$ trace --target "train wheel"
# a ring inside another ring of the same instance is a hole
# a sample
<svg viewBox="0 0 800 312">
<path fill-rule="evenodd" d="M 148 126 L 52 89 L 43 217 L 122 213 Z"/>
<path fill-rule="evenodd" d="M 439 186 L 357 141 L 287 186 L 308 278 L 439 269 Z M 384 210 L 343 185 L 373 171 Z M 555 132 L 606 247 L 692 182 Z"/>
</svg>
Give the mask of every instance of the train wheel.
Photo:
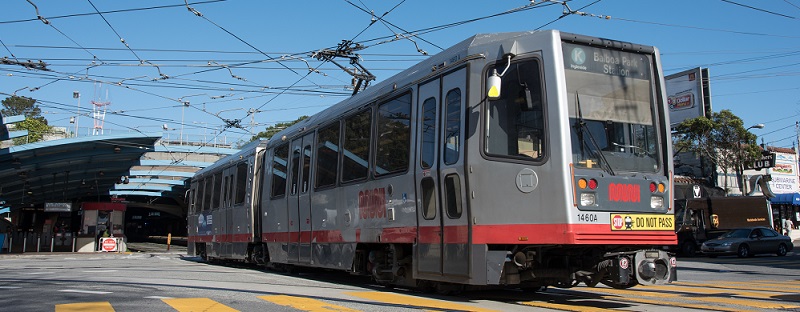
<svg viewBox="0 0 800 312">
<path fill-rule="evenodd" d="M 610 280 L 602 280 L 601 283 L 609 287 L 611 287 L 617 289 L 627 289 L 635 286 L 638 285 L 638 281 L 634 280 L 636 279 L 632 279 L 626 284 L 617 284 Z"/>
</svg>

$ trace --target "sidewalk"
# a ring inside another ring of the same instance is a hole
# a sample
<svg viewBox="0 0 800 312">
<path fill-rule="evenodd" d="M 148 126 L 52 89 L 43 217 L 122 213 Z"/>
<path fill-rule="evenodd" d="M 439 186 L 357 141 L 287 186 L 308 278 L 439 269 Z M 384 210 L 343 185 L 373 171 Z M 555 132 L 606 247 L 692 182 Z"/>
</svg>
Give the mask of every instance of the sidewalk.
<svg viewBox="0 0 800 312">
<path fill-rule="evenodd" d="M 790 234 L 790 238 L 791 238 L 795 247 L 796 248 L 800 249 L 800 230 L 796 229 L 793 229 Z"/>
</svg>

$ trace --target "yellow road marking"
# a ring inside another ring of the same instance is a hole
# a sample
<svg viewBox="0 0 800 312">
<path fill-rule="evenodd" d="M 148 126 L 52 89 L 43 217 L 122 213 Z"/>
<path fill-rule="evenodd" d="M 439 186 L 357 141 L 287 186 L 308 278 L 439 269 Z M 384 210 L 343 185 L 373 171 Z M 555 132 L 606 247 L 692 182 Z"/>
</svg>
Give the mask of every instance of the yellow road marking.
<svg viewBox="0 0 800 312">
<path fill-rule="evenodd" d="M 759 298 L 768 299 L 772 299 L 773 297 L 763 293 L 721 291 L 718 289 L 712 289 L 697 287 L 692 287 L 671 285 L 669 286 L 649 286 L 646 288 L 655 290 L 684 292 L 694 296 L 690 296 L 680 295 L 688 301 L 693 301 L 719 303 L 766 309 L 785 309 L 800 308 L 800 305 L 795 305 L 791 303 L 768 301 L 761 301 L 750 299 L 724 298 L 720 298 L 705 296 L 696 296 L 697 294 L 708 295 L 733 294 L 745 297 L 749 296 Z M 660 298 L 673 296 L 671 297 L 680 296 L 675 294 L 665 294 L 661 292 L 653 292 L 637 290 L 619 290 L 607 288 L 594 288 L 595 291 L 628 296 L 635 295 Z M 587 291 L 590 291 L 587 287 Z"/>
<path fill-rule="evenodd" d="M 410 306 L 418 307 L 433 308 L 447 310 L 471 311 L 482 312 L 497 311 L 488 309 L 480 308 L 476 306 L 452 303 L 445 301 L 421 298 L 391 293 L 377 292 L 350 292 L 345 294 L 379 302 Z"/>
<path fill-rule="evenodd" d="M 115 311 L 109 302 L 88 302 L 84 303 L 79 303 L 61 304 L 55 305 L 55 312 L 111 312 Z"/>
<path fill-rule="evenodd" d="M 270 302 L 284 306 L 286 306 L 305 311 L 323 311 L 328 312 L 332 311 L 345 312 L 356 312 L 360 311 L 341 306 L 327 303 L 319 300 L 301 297 L 282 295 L 270 295 L 266 296 L 260 296 L 257 298 Z"/>
<path fill-rule="evenodd" d="M 208 312 L 238 312 L 238 310 L 231 308 L 211 299 L 205 298 L 174 298 L 170 299 L 162 299 L 162 301 L 166 303 L 176 310 L 182 312 L 193 312 L 197 311 Z"/>
<path fill-rule="evenodd" d="M 567 311 L 573 311 L 577 312 L 588 311 L 617 311 L 613 309 L 608 309 L 592 307 L 583 305 L 576 305 L 581 302 L 575 301 L 571 301 L 565 304 L 552 303 L 548 302 L 527 301 L 525 302 L 518 302 L 524 305 L 542 308 L 558 310 Z"/>
<path fill-rule="evenodd" d="M 681 286 L 673 285 L 671 286 L 648 286 L 648 288 L 653 288 L 654 290 L 671 291 L 680 292 L 690 294 L 704 294 L 708 295 L 729 294 L 733 294 L 741 297 L 745 297 L 767 299 L 773 299 L 776 294 L 774 293 L 763 292 L 741 291 L 734 292 L 730 290 L 738 290 L 741 288 L 714 285 L 700 286 L 702 285 L 692 286 Z"/>
<path fill-rule="evenodd" d="M 657 305 L 664 306 L 664 305 L 706 310 L 725 311 L 737 312 L 740 311 L 746 311 L 739 308 L 727 308 L 715 306 L 695 304 L 689 303 L 663 300 L 663 298 L 672 298 L 685 297 L 684 295 L 655 292 L 651 292 L 638 290 L 625 290 L 606 288 L 586 288 L 586 292 L 610 294 L 602 296 L 603 299 L 634 302 Z M 633 295 L 646 297 L 655 299 L 649 299 L 632 297 Z M 647 288 L 652 288 L 652 286 L 648 286 Z"/>
<path fill-rule="evenodd" d="M 704 310 L 720 311 L 733 312 L 743 312 L 749 310 L 744 310 L 740 308 L 726 308 L 717 306 L 696 304 L 680 302 L 670 301 L 667 303 L 666 301 L 658 299 L 648 299 L 627 297 L 609 296 L 602 296 L 603 299 L 614 300 L 621 300 L 625 301 L 649 304 L 660 306 L 680 307 Z"/>
<path fill-rule="evenodd" d="M 767 298 L 771 298 L 778 293 L 796 293 L 800 287 L 794 286 L 794 287 L 787 285 L 763 285 L 751 283 L 738 283 L 744 286 L 729 286 L 721 284 L 714 284 L 696 283 L 682 282 L 678 285 L 685 285 L 685 287 L 691 287 L 714 288 L 722 290 L 732 289 L 733 290 L 750 290 L 757 291 L 772 292 L 773 294 L 760 293 L 758 296 L 763 296 L 767 295 Z M 666 290 L 670 286 L 666 286 L 666 288 L 661 288 Z M 756 293 L 748 292 L 748 294 L 758 294 Z M 733 284 L 734 282 L 724 282 Z"/>
</svg>

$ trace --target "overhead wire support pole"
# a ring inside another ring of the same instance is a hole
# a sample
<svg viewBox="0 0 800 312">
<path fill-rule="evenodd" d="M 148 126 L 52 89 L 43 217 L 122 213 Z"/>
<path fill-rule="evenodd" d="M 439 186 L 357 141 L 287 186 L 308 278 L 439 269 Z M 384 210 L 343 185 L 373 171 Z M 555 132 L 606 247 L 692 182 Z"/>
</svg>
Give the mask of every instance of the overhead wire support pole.
<svg viewBox="0 0 800 312">
<path fill-rule="evenodd" d="M 360 56 L 352 52 L 363 49 L 364 46 L 344 39 L 338 46 L 336 50 L 323 49 L 312 54 L 311 56 L 321 61 L 328 61 L 334 64 L 352 76 L 357 81 L 354 85 L 353 95 L 357 94 L 362 85 L 366 88 L 370 82 L 377 78 L 367 70 L 364 66 L 359 63 Z M 348 68 L 335 61 L 337 57 L 349 59 L 354 68 Z"/>
</svg>

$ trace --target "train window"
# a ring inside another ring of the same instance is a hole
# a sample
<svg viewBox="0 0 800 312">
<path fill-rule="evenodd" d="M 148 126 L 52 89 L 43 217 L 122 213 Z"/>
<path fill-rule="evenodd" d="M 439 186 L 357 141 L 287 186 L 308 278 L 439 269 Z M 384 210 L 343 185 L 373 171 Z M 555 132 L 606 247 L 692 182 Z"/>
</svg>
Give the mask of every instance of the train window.
<svg viewBox="0 0 800 312">
<path fill-rule="evenodd" d="M 658 130 L 660 124 L 654 90 L 655 81 L 652 66 L 652 56 L 631 51 L 623 51 L 578 45 L 564 42 L 563 47 L 565 62 L 565 76 L 572 150 L 572 159 L 576 168 L 603 170 L 613 175 L 617 172 L 656 172 L 662 168 L 663 157 L 659 156 L 659 147 Z M 572 51 L 577 51 L 606 60 L 626 60 L 627 64 L 609 65 L 602 61 L 595 61 L 587 68 L 574 68 L 569 65 Z M 606 70 L 602 65 L 615 70 Z M 593 64 L 601 65 L 594 68 Z"/>
<path fill-rule="evenodd" d="M 240 204 L 244 203 L 246 195 L 248 175 L 248 170 L 249 168 L 248 163 L 239 163 L 237 166 L 236 181 L 236 185 L 235 189 L 236 195 L 234 200 L 234 204 Z"/>
<path fill-rule="evenodd" d="M 319 129 L 317 143 L 316 174 L 316 188 L 334 186 L 337 180 L 337 176 L 339 143 L 340 124 L 337 122 L 320 130 Z"/>
<path fill-rule="evenodd" d="M 379 105 L 377 113 L 377 143 L 376 148 L 375 171 L 375 175 L 382 175 L 405 171 L 408 169 L 410 151 L 411 93 L 407 93 L 403 95 Z"/>
<path fill-rule="evenodd" d="M 435 147 L 437 104 L 435 98 L 432 97 L 425 100 L 422 105 L 422 112 L 419 123 L 421 136 L 420 153 L 420 164 L 423 169 L 428 169 L 433 166 L 435 159 Z"/>
<path fill-rule="evenodd" d="M 343 150 L 343 159 L 342 182 L 346 182 L 360 180 L 367 178 L 369 166 L 368 165 L 370 144 L 371 110 L 366 110 L 345 119 Z"/>
<path fill-rule="evenodd" d="M 273 158 L 271 188 L 271 197 L 277 197 L 284 196 L 286 192 L 287 178 L 287 170 L 289 147 L 287 143 L 283 145 L 275 148 Z"/>
<path fill-rule="evenodd" d="M 214 194 L 214 176 L 210 176 L 202 181 L 205 183 L 205 191 L 203 191 L 203 210 L 207 211 L 212 209 L 211 208 L 211 200 Z"/>
<path fill-rule="evenodd" d="M 292 170 L 291 181 L 290 194 L 292 195 L 297 194 L 298 189 L 299 175 L 301 169 L 300 166 L 300 160 L 301 154 L 299 148 L 294 148 L 292 152 L 291 160 L 292 164 L 290 169 Z"/>
<path fill-rule="evenodd" d="M 460 147 L 461 115 L 461 90 L 457 88 L 449 91 L 448 92 L 445 98 L 446 116 L 445 133 L 444 150 L 444 161 L 446 165 L 451 165 L 456 163 L 459 159 L 461 146 Z"/>
<path fill-rule="evenodd" d="M 231 176 L 227 174 L 224 178 L 224 189 L 225 191 L 223 195 L 224 199 L 223 200 L 223 208 L 229 206 L 231 202 Z"/>
<path fill-rule="evenodd" d="M 311 160 L 312 150 L 310 145 L 306 145 L 303 149 L 303 162 L 302 185 L 301 192 L 304 193 L 308 191 L 309 181 L 311 173 L 310 171 L 311 167 Z"/>
<path fill-rule="evenodd" d="M 206 211 L 211 210 L 212 204 L 212 196 L 214 192 L 213 189 L 213 176 L 209 176 L 209 177 L 203 180 L 204 185 L 203 198 L 203 210 Z"/>
<path fill-rule="evenodd" d="M 539 64 L 536 60 L 513 63 L 504 74 L 500 100 L 489 101 L 487 115 L 489 124 L 485 139 L 485 147 L 488 154 L 528 160 L 541 160 L 544 156 L 545 150 L 544 141 L 544 117 L 542 101 L 542 91 Z M 490 67 L 489 72 L 493 72 Z"/>
<path fill-rule="evenodd" d="M 424 218 L 430 220 L 436 217 L 437 204 L 436 206 L 436 194 L 434 180 L 430 177 L 422 179 L 421 183 L 422 193 L 423 215 Z"/>
<path fill-rule="evenodd" d="M 456 174 L 450 174 L 445 179 L 446 205 L 446 209 L 448 217 L 452 219 L 457 219 L 461 217 L 462 213 L 461 185 L 459 176 Z"/>
<path fill-rule="evenodd" d="M 220 172 L 214 175 L 213 193 L 212 196 L 212 209 L 218 209 L 220 206 L 220 195 L 222 192 L 222 173 Z"/>
</svg>

